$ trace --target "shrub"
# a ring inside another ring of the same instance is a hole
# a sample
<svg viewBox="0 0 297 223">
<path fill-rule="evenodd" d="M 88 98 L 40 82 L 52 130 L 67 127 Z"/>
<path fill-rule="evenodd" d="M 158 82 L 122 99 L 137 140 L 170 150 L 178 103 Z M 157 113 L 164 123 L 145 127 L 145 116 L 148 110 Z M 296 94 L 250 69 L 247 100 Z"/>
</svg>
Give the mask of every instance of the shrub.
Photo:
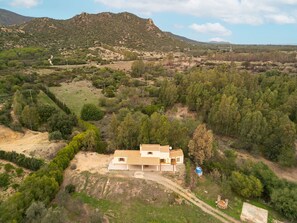
<svg viewBox="0 0 297 223">
<path fill-rule="evenodd" d="M 10 183 L 10 179 L 8 174 L 7 173 L 4 173 L 0 174 L 0 187 L 4 187 L 3 188 L 7 187 Z"/>
<path fill-rule="evenodd" d="M 59 140 L 63 139 L 62 133 L 59 131 L 53 131 L 55 132 L 51 132 L 49 135 L 49 139 L 50 141 L 53 140 Z"/>
<path fill-rule="evenodd" d="M 275 208 L 279 211 L 285 216 L 291 220 L 296 220 L 297 218 L 297 189 L 282 188 L 280 189 L 275 189 L 272 194 L 271 199 L 271 201 Z"/>
<path fill-rule="evenodd" d="M 239 172 L 235 171 L 233 171 L 231 176 L 230 181 L 232 189 L 238 194 L 246 198 L 255 197 L 260 197 L 263 191 L 263 186 L 260 180 L 253 176 L 248 176 Z"/>
<path fill-rule="evenodd" d="M 6 172 L 11 172 L 12 169 L 13 171 L 14 167 L 14 166 L 9 163 L 5 164 L 4 168 Z"/>
<path fill-rule="evenodd" d="M 24 172 L 22 168 L 17 168 L 16 170 L 17 176 L 21 176 L 23 173 Z"/>
<path fill-rule="evenodd" d="M 92 104 L 85 104 L 82 109 L 81 112 L 81 118 L 86 121 L 97 121 L 103 118 L 104 114 L 103 113 L 96 105 Z"/>
</svg>

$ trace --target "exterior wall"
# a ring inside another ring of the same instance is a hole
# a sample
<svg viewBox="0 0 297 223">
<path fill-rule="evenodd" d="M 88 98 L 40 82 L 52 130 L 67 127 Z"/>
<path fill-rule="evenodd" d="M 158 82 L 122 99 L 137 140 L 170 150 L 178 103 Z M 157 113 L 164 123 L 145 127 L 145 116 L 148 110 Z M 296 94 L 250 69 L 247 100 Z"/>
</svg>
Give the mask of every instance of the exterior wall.
<svg viewBox="0 0 297 223">
<path fill-rule="evenodd" d="M 159 158 L 161 159 L 165 159 L 170 158 L 170 156 L 168 152 L 160 152 L 160 154 Z"/>
<path fill-rule="evenodd" d="M 160 156 L 160 151 L 140 151 L 141 155 L 141 157 L 155 157 L 159 158 Z M 153 154 L 148 154 L 149 152 Z"/>
<path fill-rule="evenodd" d="M 108 170 L 128 170 L 128 165 L 124 164 L 114 164 L 111 162 L 108 167 Z"/>
<path fill-rule="evenodd" d="M 184 162 L 184 157 L 182 156 L 178 156 L 180 157 L 176 157 L 176 159 L 179 158 L 179 162 L 176 163 L 178 164 L 183 164 Z"/>
<path fill-rule="evenodd" d="M 112 161 L 113 164 L 126 164 L 127 160 L 127 157 L 114 157 Z M 126 161 L 119 161 L 119 158 L 122 158 Z"/>
</svg>

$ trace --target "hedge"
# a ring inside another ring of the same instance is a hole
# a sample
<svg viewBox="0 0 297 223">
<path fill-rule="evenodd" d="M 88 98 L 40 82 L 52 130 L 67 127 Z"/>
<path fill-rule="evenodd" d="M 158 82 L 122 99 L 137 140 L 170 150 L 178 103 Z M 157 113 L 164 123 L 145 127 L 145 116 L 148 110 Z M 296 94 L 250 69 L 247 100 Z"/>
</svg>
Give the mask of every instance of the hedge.
<svg viewBox="0 0 297 223">
<path fill-rule="evenodd" d="M 31 157 L 27 157 L 23 154 L 19 154 L 14 151 L 10 152 L 5 152 L 7 151 L 0 150 L 0 159 L 2 159 L 13 163 L 21 167 L 35 171 L 39 169 L 44 165 L 44 161 L 40 159 L 38 159 Z"/>
</svg>

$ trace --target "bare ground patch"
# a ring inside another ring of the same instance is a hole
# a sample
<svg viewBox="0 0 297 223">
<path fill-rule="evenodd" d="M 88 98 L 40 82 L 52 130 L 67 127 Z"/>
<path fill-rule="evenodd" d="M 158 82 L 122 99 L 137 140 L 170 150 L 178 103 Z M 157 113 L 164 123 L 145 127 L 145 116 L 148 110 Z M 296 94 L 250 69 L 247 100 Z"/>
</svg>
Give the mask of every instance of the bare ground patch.
<svg viewBox="0 0 297 223">
<path fill-rule="evenodd" d="M 184 106 L 183 106 L 180 104 L 175 104 L 173 108 L 167 111 L 166 114 L 167 116 L 172 117 L 177 119 L 181 119 L 188 118 L 195 119 L 196 114 L 194 113 L 196 112 L 192 112 L 188 110 L 188 107 Z"/>
<path fill-rule="evenodd" d="M 29 130 L 26 130 L 24 133 L 16 132 L 4 126 L 0 126 L 0 149 L 6 151 L 14 151 L 18 153 L 22 153 L 28 156 L 32 156 L 49 160 L 53 158 L 59 149 L 60 149 L 66 145 L 64 142 L 52 142 L 48 140 L 48 132 L 37 132 Z"/>
</svg>

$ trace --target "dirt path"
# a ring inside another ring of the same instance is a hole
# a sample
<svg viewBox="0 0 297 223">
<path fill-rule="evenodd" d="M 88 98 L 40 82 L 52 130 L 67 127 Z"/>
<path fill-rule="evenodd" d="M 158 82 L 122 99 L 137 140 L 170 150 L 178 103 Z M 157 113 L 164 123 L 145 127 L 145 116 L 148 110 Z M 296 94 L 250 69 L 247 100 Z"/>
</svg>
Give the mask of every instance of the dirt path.
<svg viewBox="0 0 297 223">
<path fill-rule="evenodd" d="M 191 203 L 198 207 L 205 212 L 221 221 L 225 223 L 235 222 L 236 223 L 241 222 L 216 209 L 207 204 L 199 199 L 192 193 L 182 187 L 176 183 L 156 173 L 148 172 L 135 172 L 134 177 L 153 181 L 158 183 L 173 191 Z"/>
</svg>

